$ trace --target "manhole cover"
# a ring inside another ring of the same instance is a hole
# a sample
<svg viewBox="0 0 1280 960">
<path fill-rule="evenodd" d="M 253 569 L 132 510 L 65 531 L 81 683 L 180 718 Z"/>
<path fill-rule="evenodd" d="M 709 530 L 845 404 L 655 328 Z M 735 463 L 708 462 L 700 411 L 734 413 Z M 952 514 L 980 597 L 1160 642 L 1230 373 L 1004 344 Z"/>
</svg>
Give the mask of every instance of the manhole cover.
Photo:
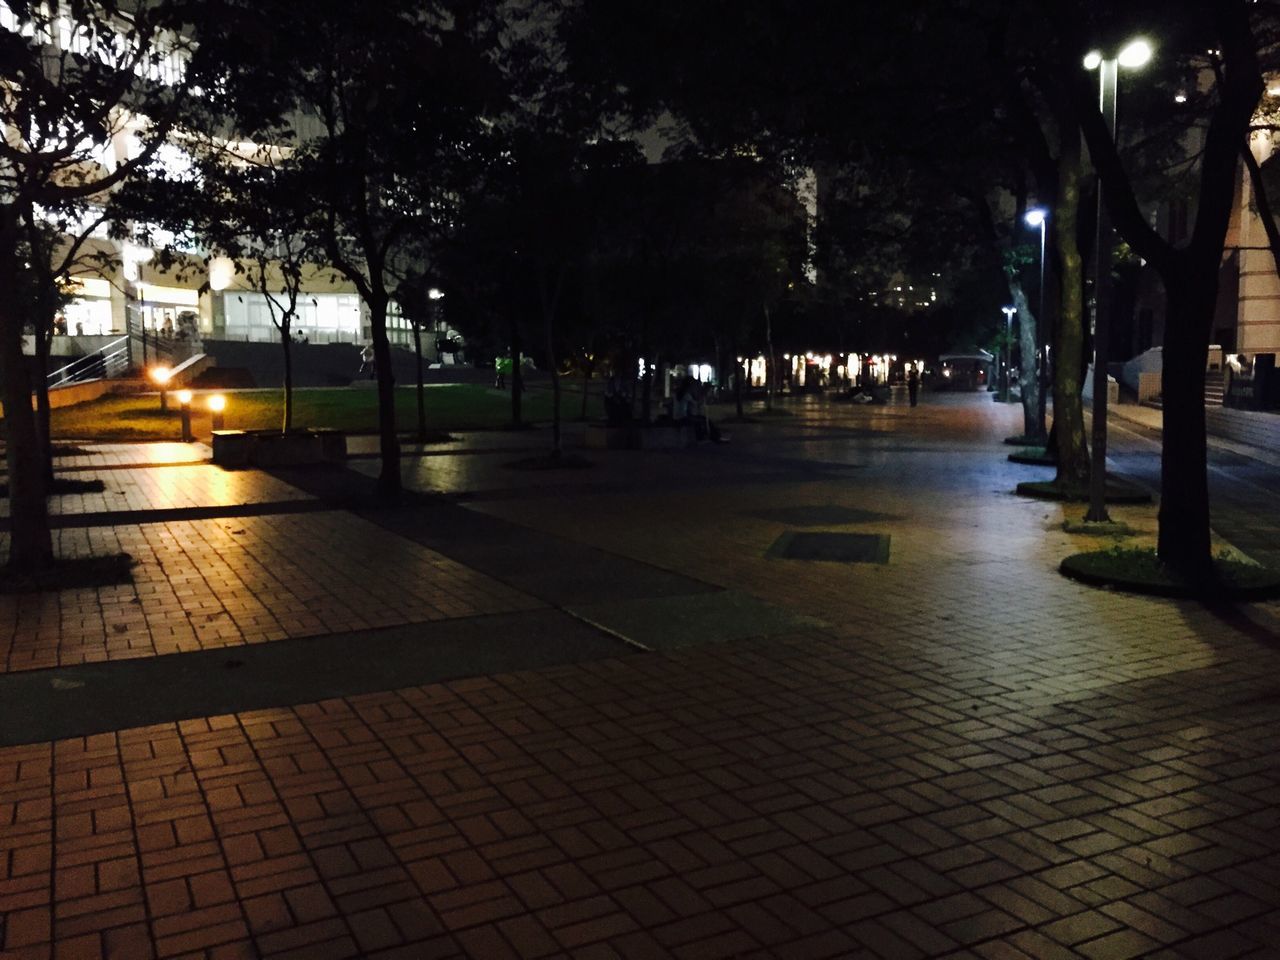
<svg viewBox="0 0 1280 960">
<path fill-rule="evenodd" d="M 864 510 L 836 505 L 805 505 L 789 507 L 769 508 L 753 511 L 748 511 L 744 515 L 760 519 L 797 526 L 826 526 L 881 521 L 889 519 L 886 515 Z"/>
<path fill-rule="evenodd" d="M 851 563 L 888 563 L 891 538 L 887 535 L 835 533 L 827 532 L 788 532 L 779 537 L 767 552 L 767 556 L 774 558 Z"/>
</svg>

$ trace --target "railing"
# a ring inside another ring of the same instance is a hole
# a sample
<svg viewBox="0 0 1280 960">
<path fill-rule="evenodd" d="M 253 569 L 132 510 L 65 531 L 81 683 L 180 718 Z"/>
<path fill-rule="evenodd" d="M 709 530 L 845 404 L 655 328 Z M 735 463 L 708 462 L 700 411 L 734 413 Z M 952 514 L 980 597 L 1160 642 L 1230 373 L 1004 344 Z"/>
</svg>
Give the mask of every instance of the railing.
<svg viewBox="0 0 1280 960">
<path fill-rule="evenodd" d="M 164 334 L 154 328 L 146 329 L 140 320 L 130 317 L 126 324 L 126 330 L 130 349 L 129 362 L 140 367 L 147 366 L 164 365 L 172 367 L 201 352 L 202 346 L 198 337 L 187 339 Z"/>
<path fill-rule="evenodd" d="M 129 358 L 128 337 L 124 336 L 109 342 L 95 353 L 78 358 L 48 374 L 47 385 L 51 388 L 74 382 L 93 379 L 104 379 L 122 376 L 129 368 Z"/>
</svg>

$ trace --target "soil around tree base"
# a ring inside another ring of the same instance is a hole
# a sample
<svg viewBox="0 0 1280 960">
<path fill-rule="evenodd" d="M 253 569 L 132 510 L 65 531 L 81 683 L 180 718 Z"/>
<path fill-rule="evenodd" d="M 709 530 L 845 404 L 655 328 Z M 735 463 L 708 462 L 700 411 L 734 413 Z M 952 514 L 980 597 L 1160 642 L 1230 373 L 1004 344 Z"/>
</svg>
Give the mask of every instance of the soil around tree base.
<svg viewBox="0 0 1280 960">
<path fill-rule="evenodd" d="M 1018 484 L 1016 488 L 1017 494 L 1038 499 L 1080 503 L 1087 503 L 1091 499 L 1088 488 L 1069 488 L 1060 486 L 1054 481 L 1026 481 Z M 1141 487 L 1129 481 L 1110 476 L 1107 480 L 1105 502 L 1111 504 L 1141 504 L 1150 503 L 1152 499 L 1151 494 Z"/>
<path fill-rule="evenodd" d="M 97 587 L 130 583 L 132 579 L 133 558 L 128 553 L 104 556 L 58 559 L 50 569 L 33 572 L 27 571 L 15 571 L 7 567 L 0 570 L 0 594 L 26 593 Z"/>
<path fill-rule="evenodd" d="M 1280 572 L 1267 568 L 1222 557 L 1214 559 L 1215 578 L 1190 582 L 1170 571 L 1158 558 L 1153 549 L 1114 548 L 1071 555 L 1061 562 L 1058 570 L 1066 577 L 1088 585 L 1162 597 L 1237 602 L 1265 601 L 1280 598 Z"/>
<path fill-rule="evenodd" d="M 1022 435 L 1017 435 L 1004 438 L 1003 443 L 1010 446 L 1027 447 L 1037 447 L 1042 449 L 1048 444 L 1048 437 L 1044 436 Z"/>
<path fill-rule="evenodd" d="M 1078 520 L 1069 519 L 1063 522 L 1063 530 L 1068 533 L 1101 536 L 1125 537 L 1134 535 L 1135 531 L 1127 524 L 1115 521 L 1103 522 L 1091 521 L 1082 519 Z"/>
<path fill-rule="evenodd" d="M 1056 466 L 1057 462 L 1057 457 L 1044 448 L 1028 447 L 1007 455 L 1010 462 L 1027 465 Z"/>
</svg>

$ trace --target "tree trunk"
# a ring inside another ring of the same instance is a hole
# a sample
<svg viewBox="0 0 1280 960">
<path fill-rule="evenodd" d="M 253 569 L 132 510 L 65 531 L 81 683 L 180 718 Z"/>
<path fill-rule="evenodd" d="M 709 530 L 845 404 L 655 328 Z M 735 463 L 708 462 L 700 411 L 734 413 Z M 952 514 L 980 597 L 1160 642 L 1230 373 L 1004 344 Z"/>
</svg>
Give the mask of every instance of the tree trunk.
<svg viewBox="0 0 1280 960">
<path fill-rule="evenodd" d="M 1161 488 L 1157 553 L 1162 560 L 1193 582 L 1204 582 L 1213 575 L 1208 494 L 1204 380 L 1217 288 L 1217 269 L 1203 269 L 1198 272 L 1165 277 L 1168 307 L 1163 349 L 1162 385 L 1164 414 L 1162 441 Z"/>
<path fill-rule="evenodd" d="M 411 322 L 414 338 L 416 366 L 416 391 L 417 413 L 418 439 L 419 444 L 425 445 L 427 441 L 427 436 L 423 364 L 420 325 L 416 322 Z"/>
<path fill-rule="evenodd" d="M 511 366 L 512 378 L 511 382 L 512 396 L 512 425 L 515 429 L 522 425 L 522 409 L 523 371 L 521 361 L 521 344 L 517 325 L 513 320 L 510 329 Z"/>
<path fill-rule="evenodd" d="M 766 346 L 767 350 L 766 393 L 766 408 L 772 412 L 776 385 L 776 360 L 772 336 L 771 316 L 767 305 L 763 305 L 765 322 Z"/>
<path fill-rule="evenodd" d="M 555 356 L 555 346 L 554 319 L 552 315 L 548 314 L 545 321 L 548 363 L 551 380 L 553 400 L 552 443 L 552 459 L 559 459 L 562 453 L 561 430 L 561 384 Z"/>
<path fill-rule="evenodd" d="M 375 294 L 368 305 L 371 312 L 371 324 L 378 398 L 378 421 L 380 440 L 381 466 L 378 485 L 380 495 L 388 499 L 397 499 L 401 489 L 400 450 L 396 427 L 395 396 L 395 385 L 386 320 L 386 312 L 389 299 L 384 291 Z"/>
<path fill-rule="evenodd" d="M 293 429 L 293 386 L 291 349 L 292 345 L 290 325 L 289 320 L 284 320 L 281 325 L 282 346 L 284 365 L 282 433 L 287 433 Z"/>
<path fill-rule="evenodd" d="M 35 389 L 37 430 L 43 471 L 51 489 L 54 473 L 53 446 L 51 431 L 51 406 L 48 379 L 52 331 L 52 317 L 40 318 L 47 326 L 43 330 L 38 328 L 35 335 L 36 351 Z"/>
<path fill-rule="evenodd" d="M 652 392 L 655 368 L 661 360 L 660 356 L 657 363 L 649 363 L 646 358 L 645 371 L 641 383 L 642 423 L 649 424 L 652 420 Z M 646 355 L 649 350 L 645 350 Z"/>
<path fill-rule="evenodd" d="M 1019 368 L 1022 406 L 1024 415 L 1024 435 L 1031 443 L 1044 441 L 1043 422 L 1038 419 L 1041 409 L 1037 364 L 1037 319 L 1032 312 L 1023 286 L 1017 278 L 1010 278 L 1009 287 L 1018 318 L 1020 359 Z"/>
<path fill-rule="evenodd" d="M 741 358 L 737 351 L 737 344 L 736 339 L 731 344 L 735 364 L 734 385 L 734 393 L 737 419 L 741 422 L 744 418 L 743 395 L 743 381 L 745 368 Z"/>
<path fill-rule="evenodd" d="M 0 395 L 3 399 L 9 488 L 11 527 L 9 566 L 12 571 L 24 573 L 46 569 L 53 564 L 53 548 L 46 503 L 47 485 L 31 399 L 31 383 L 22 348 L 23 319 L 8 291 L 19 290 L 16 233 L 11 207 L 0 203 L 0 289 L 7 292 L 0 299 Z"/>
<path fill-rule="evenodd" d="M 1061 305 L 1056 329 L 1054 383 L 1054 419 L 1057 441 L 1057 469 L 1056 484 L 1070 491 L 1083 493 L 1087 490 L 1089 463 L 1083 420 L 1082 385 L 1078 360 L 1084 349 L 1083 267 L 1077 236 L 1083 166 L 1080 145 L 1076 138 L 1067 136 L 1059 162 L 1059 184 L 1053 226 L 1059 263 Z"/>
<path fill-rule="evenodd" d="M 1241 155 L 1249 174 L 1258 216 L 1263 226 L 1273 259 L 1273 268 L 1280 277 L 1280 226 L 1277 221 L 1258 160 L 1254 154 L 1248 140 L 1241 146 Z"/>
<path fill-rule="evenodd" d="M 588 409 L 589 389 L 591 377 L 594 369 L 594 363 L 584 363 L 582 366 L 583 378 L 583 384 L 581 400 L 581 419 L 585 422 L 588 416 Z"/>
</svg>

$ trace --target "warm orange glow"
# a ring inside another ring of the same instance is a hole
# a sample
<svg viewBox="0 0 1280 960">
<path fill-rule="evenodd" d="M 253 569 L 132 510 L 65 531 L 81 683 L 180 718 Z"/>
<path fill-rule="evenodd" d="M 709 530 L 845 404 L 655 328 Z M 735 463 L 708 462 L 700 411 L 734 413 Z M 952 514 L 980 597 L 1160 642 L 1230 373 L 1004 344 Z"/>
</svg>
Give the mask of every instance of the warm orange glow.
<svg viewBox="0 0 1280 960">
<path fill-rule="evenodd" d="M 174 372 L 168 366 L 157 366 L 150 369 L 150 376 L 155 383 L 162 387 L 168 384 Z"/>
<path fill-rule="evenodd" d="M 193 396 L 192 391 L 184 389 L 177 392 L 176 396 L 180 403 L 185 406 L 191 403 Z"/>
<path fill-rule="evenodd" d="M 208 406 L 211 412 L 220 413 L 224 411 L 226 406 L 226 397 L 220 394 L 216 394 L 208 397 Z"/>
</svg>

